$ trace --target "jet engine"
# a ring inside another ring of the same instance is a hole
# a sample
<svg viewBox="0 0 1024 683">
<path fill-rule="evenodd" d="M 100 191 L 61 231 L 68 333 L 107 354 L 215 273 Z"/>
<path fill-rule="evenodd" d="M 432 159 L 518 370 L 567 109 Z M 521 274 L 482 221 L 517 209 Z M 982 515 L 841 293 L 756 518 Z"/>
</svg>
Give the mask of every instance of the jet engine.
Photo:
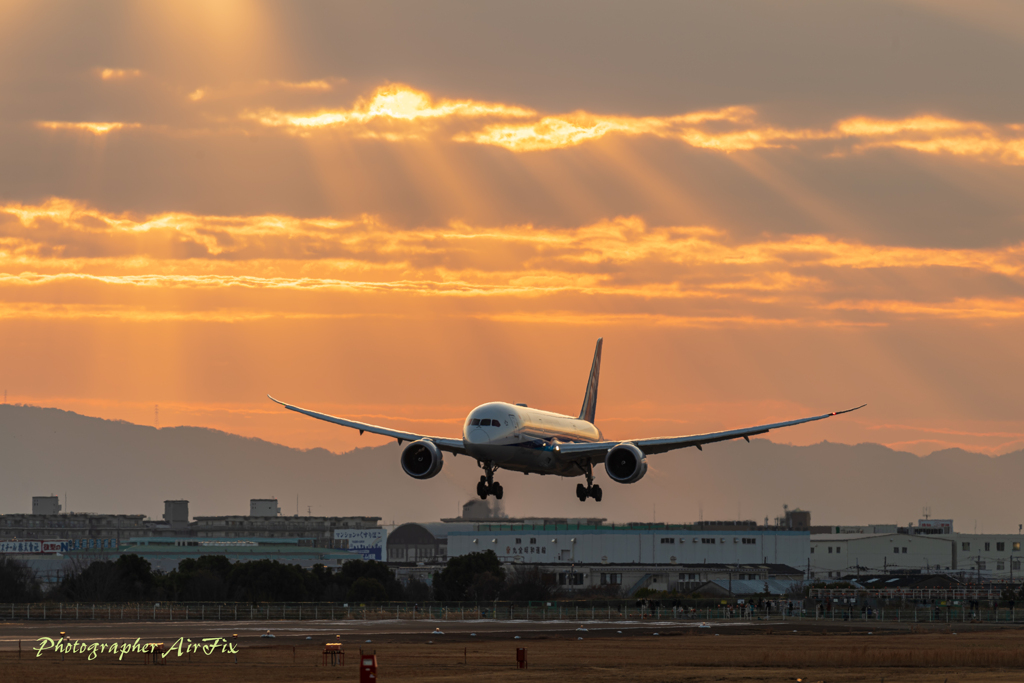
<svg viewBox="0 0 1024 683">
<path fill-rule="evenodd" d="M 616 445 L 608 451 L 605 461 L 606 472 L 611 479 L 619 483 L 634 483 L 638 481 L 646 474 L 647 466 L 645 455 L 636 445 L 627 442 Z"/>
<path fill-rule="evenodd" d="M 403 470 L 410 476 L 417 479 L 428 479 L 437 475 L 441 470 L 443 465 L 442 454 L 440 450 L 433 442 L 426 440 L 419 440 L 411 443 L 402 451 L 401 462 Z"/>
</svg>

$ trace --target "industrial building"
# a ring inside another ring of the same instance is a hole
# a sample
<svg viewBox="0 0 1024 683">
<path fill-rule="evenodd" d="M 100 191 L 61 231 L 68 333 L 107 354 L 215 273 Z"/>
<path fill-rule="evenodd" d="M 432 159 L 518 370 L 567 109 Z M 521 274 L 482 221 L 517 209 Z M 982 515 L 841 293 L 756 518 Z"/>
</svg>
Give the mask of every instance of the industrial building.
<svg viewBox="0 0 1024 683">
<path fill-rule="evenodd" d="M 43 540 L 58 539 L 68 539 L 100 541 L 116 545 L 132 536 L 144 535 L 147 531 L 146 515 L 118 514 L 71 513 L 59 513 L 39 514 L 8 514 L 0 515 L 0 540 L 27 539 Z"/>
<path fill-rule="evenodd" d="M 753 521 L 710 521 L 687 525 L 655 524 L 608 524 L 604 518 L 485 518 L 475 501 L 464 507 L 463 516 L 436 523 L 402 524 L 388 535 L 388 560 L 402 582 L 415 578 L 428 584 L 449 558 L 490 550 L 507 566 L 529 565 L 539 570 L 546 581 L 566 590 L 603 589 L 630 595 L 641 589 L 694 592 L 719 580 L 726 588 L 715 587 L 716 593 L 728 592 L 732 582 L 759 582 L 762 591 L 766 580 L 776 587 L 802 580 L 809 549 L 809 513 L 794 509 L 778 520 L 779 527 L 764 527 Z"/>
<path fill-rule="evenodd" d="M 970 576 L 993 579 L 1022 579 L 1021 551 L 1021 544 L 1024 539 L 1020 534 L 1015 535 L 950 533 L 957 569 Z"/>
<path fill-rule="evenodd" d="M 192 522 L 189 517 L 189 500 L 164 500 L 164 513 L 161 520 L 152 520 L 143 515 L 80 513 L 64 513 L 56 496 L 32 498 L 32 514 L 0 514 L 0 541 L 19 539 L 48 540 L 56 539 L 73 541 L 72 550 L 116 549 L 130 538 L 154 537 L 239 538 L 298 538 L 305 545 L 327 548 L 342 546 L 335 539 L 335 529 L 380 529 L 380 518 L 360 516 L 345 517 L 279 516 L 280 509 L 275 499 L 254 499 L 250 501 L 250 515 L 196 517 Z"/>
<path fill-rule="evenodd" d="M 269 538 L 199 539 L 192 537 L 173 538 L 161 537 L 132 538 L 120 550 L 119 554 L 135 554 L 149 561 L 154 571 L 168 572 L 175 569 L 183 559 L 196 559 L 205 555 L 221 555 L 232 562 L 262 560 L 275 560 L 285 564 L 296 564 L 308 569 L 318 564 L 333 569 L 350 560 L 362 559 L 362 555 L 353 551 L 299 545 L 299 539 Z"/>
<path fill-rule="evenodd" d="M 1022 578 L 1021 534 L 959 534 L 949 519 L 923 519 L 903 527 L 891 524 L 811 526 L 809 511 L 787 509 L 771 526 L 751 521 L 703 521 L 691 524 L 608 523 L 604 518 L 507 518 L 498 502 L 469 501 L 460 517 L 435 522 L 402 524 L 390 530 L 381 527 L 379 516 L 281 516 L 277 499 L 251 499 L 248 515 L 190 517 L 188 500 L 166 500 L 162 519 L 153 520 L 141 515 L 65 513 L 56 495 L 32 497 L 32 514 L 0 514 L 0 553 L 28 561 L 46 581 L 60 576 L 69 560 L 111 559 L 130 551 L 148 557 L 157 569 L 170 570 L 184 557 L 216 554 L 238 559 L 277 559 L 306 566 L 323 564 L 334 567 L 354 558 L 388 562 L 401 580 L 418 579 L 427 582 L 451 558 L 491 549 L 506 566 L 531 565 L 556 586 L 581 588 L 616 587 L 626 594 L 642 588 L 723 594 L 768 581 L 769 592 L 784 591 L 785 582 L 835 580 L 863 575 L 949 574 L 962 580 L 1004 581 Z"/>
<path fill-rule="evenodd" d="M 1021 534 L 969 534 L 955 531 L 952 519 L 920 519 L 917 524 L 900 527 L 893 525 L 844 526 L 826 527 L 827 533 L 812 533 L 809 566 L 813 578 L 832 578 L 860 573 L 947 573 L 969 579 L 991 581 L 1006 581 L 1022 578 Z"/>
<path fill-rule="evenodd" d="M 565 523 L 545 524 L 479 524 L 472 531 L 453 531 L 448 534 L 448 555 L 454 557 L 490 549 L 504 562 L 549 564 L 570 563 L 594 565 L 615 564 L 675 565 L 708 563 L 729 565 L 774 564 L 798 566 L 804 563 L 809 554 L 809 532 L 767 528 L 736 530 L 723 528 L 699 529 L 681 525 L 648 524 L 611 525 L 574 523 L 569 519 Z"/>
<path fill-rule="evenodd" d="M 874 534 L 816 534 L 810 536 L 810 553 L 808 559 L 810 578 L 837 578 L 857 573 L 874 574 L 911 571 L 926 573 L 952 572 L 957 569 L 952 542 L 946 537 L 894 533 Z"/>
</svg>

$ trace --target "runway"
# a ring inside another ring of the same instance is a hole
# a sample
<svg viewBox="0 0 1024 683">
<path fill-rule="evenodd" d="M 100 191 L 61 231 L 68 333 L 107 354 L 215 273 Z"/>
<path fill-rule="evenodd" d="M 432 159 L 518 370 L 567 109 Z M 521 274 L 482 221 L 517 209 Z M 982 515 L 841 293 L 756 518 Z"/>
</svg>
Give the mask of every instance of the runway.
<svg viewBox="0 0 1024 683">
<path fill-rule="evenodd" d="M 307 641 L 322 642 L 341 640 L 353 644 L 377 641 L 392 642 L 424 642 L 437 638 L 452 641 L 531 639 L 539 636 L 572 638 L 616 635 L 632 637 L 695 629 L 707 629 L 712 632 L 745 631 L 756 624 L 749 622 L 710 623 L 694 621 L 559 621 L 425 620 L 268 621 L 130 621 L 80 620 L 0 623 L 0 650 L 17 650 L 19 640 L 24 650 L 41 637 L 55 638 L 63 630 L 73 639 L 102 642 L 133 641 L 138 637 L 144 642 L 173 641 L 180 637 L 199 639 L 209 637 L 231 637 L 236 633 L 241 647 L 269 645 L 286 641 L 290 644 Z M 262 637 L 269 632 L 274 638 Z M 434 632 L 439 628 L 443 635 Z"/>
</svg>

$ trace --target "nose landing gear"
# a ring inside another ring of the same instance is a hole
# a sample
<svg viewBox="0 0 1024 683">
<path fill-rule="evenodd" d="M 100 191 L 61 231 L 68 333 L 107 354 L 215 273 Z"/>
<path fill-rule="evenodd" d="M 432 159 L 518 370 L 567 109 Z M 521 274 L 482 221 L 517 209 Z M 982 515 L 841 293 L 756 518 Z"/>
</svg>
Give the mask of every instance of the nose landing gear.
<svg viewBox="0 0 1024 683">
<path fill-rule="evenodd" d="M 593 471 L 592 466 L 589 462 L 585 464 L 585 473 L 587 480 L 586 487 L 581 483 L 577 485 L 576 494 L 578 498 L 581 502 L 585 502 L 587 498 L 593 498 L 597 503 L 602 500 L 603 493 L 600 486 L 593 484 Z"/>
<path fill-rule="evenodd" d="M 489 495 L 493 495 L 496 499 L 501 500 L 503 497 L 503 488 L 500 483 L 494 482 L 493 477 L 495 468 L 491 467 L 488 463 L 483 465 L 486 474 L 481 476 L 477 486 L 477 494 L 481 499 L 486 500 Z"/>
</svg>

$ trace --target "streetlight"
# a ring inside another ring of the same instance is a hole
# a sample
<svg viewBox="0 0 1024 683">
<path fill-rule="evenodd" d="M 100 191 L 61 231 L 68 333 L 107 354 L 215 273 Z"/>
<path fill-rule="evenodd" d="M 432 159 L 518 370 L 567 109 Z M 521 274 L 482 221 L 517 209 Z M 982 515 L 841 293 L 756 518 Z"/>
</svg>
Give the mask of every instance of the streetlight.
<svg viewBox="0 0 1024 683">
<path fill-rule="evenodd" d="M 238 651 L 237 644 L 238 634 L 233 632 L 232 637 L 234 642 L 235 648 L 234 646 L 235 654 L 235 664 L 239 663 L 238 662 Z"/>
<path fill-rule="evenodd" d="M 64 661 L 64 652 L 63 641 L 65 641 L 66 637 L 66 632 L 62 631 L 60 633 L 60 641 L 62 646 L 61 649 L 61 661 Z"/>
</svg>

